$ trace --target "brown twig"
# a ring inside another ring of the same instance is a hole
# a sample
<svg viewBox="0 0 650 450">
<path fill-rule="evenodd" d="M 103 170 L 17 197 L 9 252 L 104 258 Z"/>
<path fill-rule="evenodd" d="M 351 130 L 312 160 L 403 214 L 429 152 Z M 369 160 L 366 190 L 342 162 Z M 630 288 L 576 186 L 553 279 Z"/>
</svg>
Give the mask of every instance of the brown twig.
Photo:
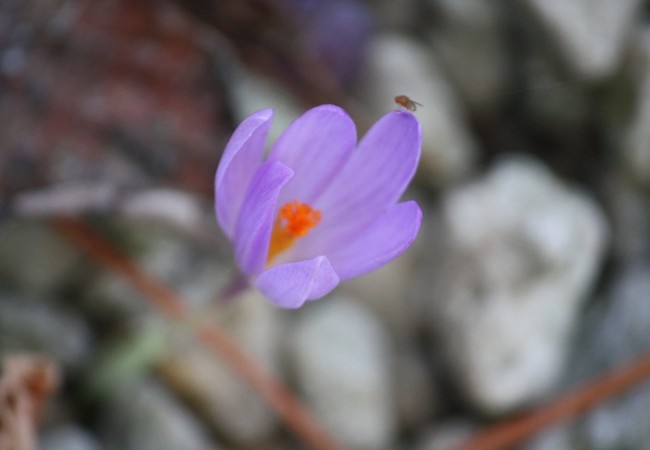
<svg viewBox="0 0 650 450">
<path fill-rule="evenodd" d="M 273 407 L 283 420 L 308 447 L 317 450 L 337 450 L 341 448 L 335 441 L 320 425 L 289 389 L 270 373 L 262 368 L 242 350 L 240 346 L 224 331 L 216 323 L 202 324 L 195 331 L 197 336 L 214 355 L 224 361 Z M 93 260 L 127 279 L 157 308 L 173 320 L 182 320 L 188 318 L 188 312 L 181 297 L 172 289 L 144 272 L 123 253 L 110 244 L 104 237 L 96 232 L 83 220 L 68 218 L 58 218 L 52 221 L 55 229 L 73 243 L 83 249 Z"/>
<path fill-rule="evenodd" d="M 650 378 L 650 353 L 635 361 L 595 380 L 580 389 L 570 393 L 550 404 L 528 414 L 496 425 L 478 434 L 456 450 L 493 450 L 506 449 L 522 443 L 535 433 L 552 424 L 574 417 L 607 399 Z"/>
</svg>

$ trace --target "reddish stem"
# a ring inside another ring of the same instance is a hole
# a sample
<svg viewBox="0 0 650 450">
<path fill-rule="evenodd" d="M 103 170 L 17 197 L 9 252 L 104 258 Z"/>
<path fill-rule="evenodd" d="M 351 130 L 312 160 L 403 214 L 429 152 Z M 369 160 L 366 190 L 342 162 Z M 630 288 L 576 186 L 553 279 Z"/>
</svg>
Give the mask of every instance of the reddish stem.
<svg viewBox="0 0 650 450">
<path fill-rule="evenodd" d="M 636 385 L 650 377 L 650 353 L 627 365 L 619 368 L 589 383 L 582 388 L 570 393 L 559 399 L 530 413 L 495 425 L 479 433 L 456 450 L 493 450 L 506 449 L 521 443 L 543 428 L 560 421 L 571 418 L 593 407 L 597 404 Z"/>
<path fill-rule="evenodd" d="M 308 447 L 317 450 L 337 450 L 342 449 L 335 441 L 321 426 L 290 390 L 285 387 L 278 379 L 250 358 L 230 336 L 215 323 L 200 325 L 195 331 L 197 336 L 213 354 L 227 363 L 240 376 L 263 398 L 271 405 L 285 422 Z M 71 218 L 59 218 L 52 221 L 53 225 L 58 232 L 87 253 L 93 260 L 127 279 L 157 308 L 173 320 L 183 320 L 189 316 L 182 297 L 172 289 L 146 273 L 131 261 L 129 257 L 117 249 L 101 235 L 96 232 L 84 221 Z"/>
</svg>

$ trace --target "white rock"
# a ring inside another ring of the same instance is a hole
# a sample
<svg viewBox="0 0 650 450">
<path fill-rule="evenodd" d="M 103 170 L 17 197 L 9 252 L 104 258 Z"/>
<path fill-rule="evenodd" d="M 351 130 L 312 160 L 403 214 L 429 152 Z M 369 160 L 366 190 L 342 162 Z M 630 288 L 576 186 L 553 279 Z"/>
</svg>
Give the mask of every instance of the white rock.
<svg viewBox="0 0 650 450">
<path fill-rule="evenodd" d="M 494 2 L 483 2 L 472 0 L 432 0 L 437 13 L 437 20 L 431 30 L 430 41 L 436 53 L 440 58 L 455 85 L 459 90 L 469 108 L 478 113 L 489 113 L 496 109 L 501 101 L 507 97 L 503 94 L 508 90 L 507 75 L 507 56 L 504 39 L 503 24 L 499 16 L 499 9 Z"/>
<path fill-rule="evenodd" d="M 195 339 L 190 338 L 178 341 L 170 356 L 161 363 L 161 371 L 168 384 L 194 405 L 210 424 L 218 429 L 229 439 L 243 446 L 263 442 L 275 431 L 277 424 L 277 414 L 271 410 L 257 392 L 253 391 L 232 368 L 197 344 Z M 277 372 L 278 334 L 281 327 L 277 309 L 255 292 L 251 291 L 226 306 L 222 305 L 214 314 L 214 320 L 220 320 L 221 326 L 235 338 L 254 360 L 267 370 Z"/>
<path fill-rule="evenodd" d="M 126 218 L 130 220 L 147 221 L 153 221 L 168 224 L 183 230 L 194 230 L 200 228 L 203 222 L 204 216 L 202 208 L 196 197 L 178 190 L 159 188 L 136 193 L 124 200 L 119 208 L 119 212 Z"/>
<path fill-rule="evenodd" d="M 53 186 L 41 190 L 19 193 L 14 200 L 14 212 L 20 216 L 31 217 L 43 217 L 59 215 L 72 215 L 90 212 L 105 213 L 116 199 L 116 186 L 100 182 L 96 183 L 71 182 Z"/>
<path fill-rule="evenodd" d="M 477 145 L 468 131 L 464 122 L 464 113 L 456 94 L 428 49 L 412 39 L 395 34 L 385 34 L 374 39 L 369 48 L 367 59 L 362 66 L 360 79 L 365 81 L 359 87 L 361 99 L 379 115 L 396 108 L 393 97 L 404 94 L 422 104 L 416 112 L 423 129 L 423 151 L 420 168 L 429 182 L 435 185 L 447 183 L 463 176 L 470 171 L 477 151 Z"/>
<path fill-rule="evenodd" d="M 379 322 L 362 307 L 351 300 L 339 297 L 332 297 L 309 308 L 300 316 L 291 339 L 292 345 L 292 361 L 297 382 L 312 409 L 345 448 L 356 450 L 374 450 L 390 448 L 396 433 L 396 416 L 392 402 L 390 364 L 387 335 Z"/>
<path fill-rule="evenodd" d="M 543 394 L 555 381 L 564 364 L 566 346 L 578 311 L 598 267 L 603 251 L 607 228 L 602 213 L 588 197 L 560 183 L 541 165 L 525 158 L 502 162 L 482 180 L 451 193 L 445 198 L 443 212 L 448 229 L 449 262 L 434 283 L 438 296 L 431 308 L 434 330 L 439 336 L 450 367 L 469 402 L 484 413 L 493 414 L 503 413 Z"/>
<path fill-rule="evenodd" d="M 576 75 L 592 79 L 607 78 L 617 69 L 632 28 L 639 15 L 642 0 L 524 0 L 526 5 L 551 37 L 555 40 L 554 45 L 558 47 L 564 60 Z"/>
</svg>

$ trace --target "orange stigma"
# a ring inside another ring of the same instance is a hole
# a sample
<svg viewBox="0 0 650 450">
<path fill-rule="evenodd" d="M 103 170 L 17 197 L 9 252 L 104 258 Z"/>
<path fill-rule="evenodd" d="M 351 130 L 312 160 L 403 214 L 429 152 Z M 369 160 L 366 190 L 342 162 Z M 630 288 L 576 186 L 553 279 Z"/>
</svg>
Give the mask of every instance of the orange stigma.
<svg viewBox="0 0 650 450">
<path fill-rule="evenodd" d="M 314 209 L 309 205 L 294 200 L 283 205 L 280 209 L 273 228 L 267 260 L 267 263 L 271 261 L 279 254 L 291 247 L 294 243 L 295 239 L 306 236 L 321 220 L 321 215 L 320 211 Z"/>
</svg>

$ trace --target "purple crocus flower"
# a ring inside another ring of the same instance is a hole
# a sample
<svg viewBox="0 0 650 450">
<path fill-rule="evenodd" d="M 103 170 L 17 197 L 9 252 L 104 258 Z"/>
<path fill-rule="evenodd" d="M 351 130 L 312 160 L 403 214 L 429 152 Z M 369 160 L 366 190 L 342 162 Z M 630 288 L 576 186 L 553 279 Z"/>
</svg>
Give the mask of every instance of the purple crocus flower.
<svg viewBox="0 0 650 450">
<path fill-rule="evenodd" d="M 396 203 L 413 177 L 420 155 L 422 135 L 418 120 L 408 111 L 394 111 L 383 116 L 357 145 L 355 125 L 345 111 L 333 105 L 323 105 L 309 110 L 293 122 L 281 135 L 264 158 L 264 148 L 273 114 L 272 110 L 262 110 L 245 119 L 235 131 L 222 156 L 215 178 L 216 213 L 219 224 L 233 244 L 237 264 L 250 283 L 275 304 L 285 308 L 298 308 L 306 301 L 321 298 L 335 288 L 340 281 L 359 276 L 376 269 L 400 255 L 412 244 L 419 230 L 422 214 L 415 201 Z"/>
</svg>

